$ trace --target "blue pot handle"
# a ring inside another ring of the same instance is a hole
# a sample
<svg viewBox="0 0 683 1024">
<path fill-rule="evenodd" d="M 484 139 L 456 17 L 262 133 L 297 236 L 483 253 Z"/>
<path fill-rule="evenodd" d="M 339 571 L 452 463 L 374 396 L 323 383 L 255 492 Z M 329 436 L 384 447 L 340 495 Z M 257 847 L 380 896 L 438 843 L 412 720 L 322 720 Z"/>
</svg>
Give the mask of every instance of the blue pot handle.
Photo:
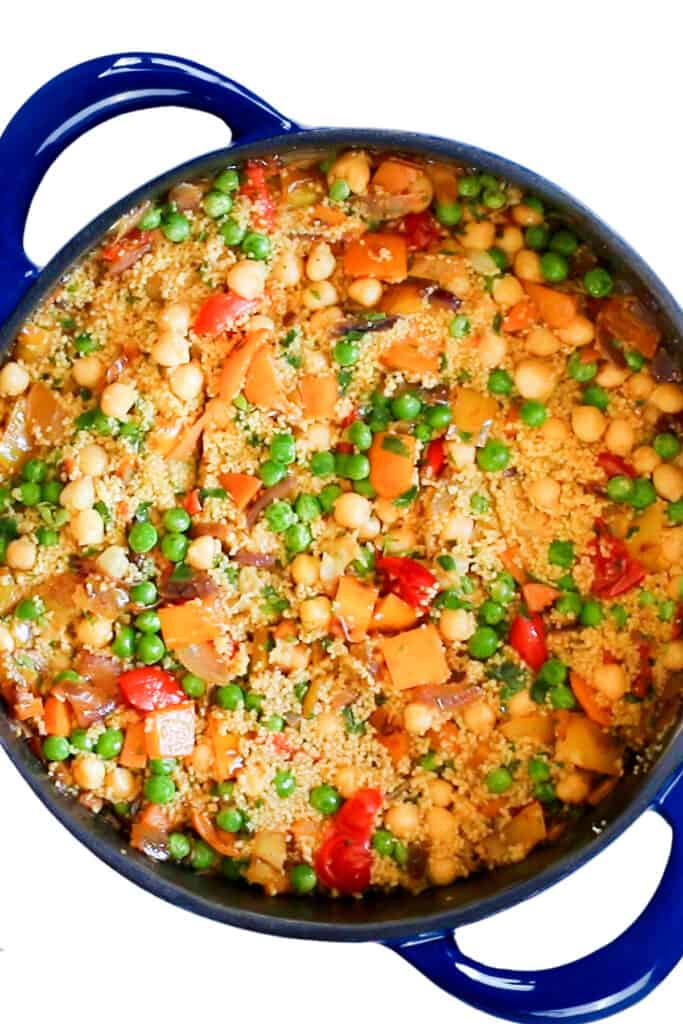
<svg viewBox="0 0 683 1024">
<path fill-rule="evenodd" d="M 565 1024 L 579 1024 L 600 1019 L 622 1010 L 643 998 L 663 980 L 683 956 L 683 927 L 680 920 L 683 903 L 683 770 L 679 772 L 657 798 L 654 807 L 672 826 L 673 842 L 669 861 L 656 893 L 639 918 L 614 942 L 575 962 L 552 969 L 528 972 L 499 970 L 478 963 L 461 953 L 451 932 L 424 935 L 387 943 L 406 960 L 447 992 L 487 1013 L 511 1021 L 537 1024 L 561 1021 Z"/>
<path fill-rule="evenodd" d="M 170 105 L 197 109 L 220 117 L 231 129 L 233 142 L 245 142 L 298 130 L 298 126 L 284 117 L 264 101 L 232 80 L 199 64 L 170 55 L 139 53 L 122 53 L 92 59 L 59 74 L 30 97 L 10 121 L 0 139 L 0 325 L 7 319 L 39 271 L 24 253 L 23 235 L 31 201 L 47 169 L 64 149 L 91 128 L 120 114 L 140 109 Z"/>
</svg>

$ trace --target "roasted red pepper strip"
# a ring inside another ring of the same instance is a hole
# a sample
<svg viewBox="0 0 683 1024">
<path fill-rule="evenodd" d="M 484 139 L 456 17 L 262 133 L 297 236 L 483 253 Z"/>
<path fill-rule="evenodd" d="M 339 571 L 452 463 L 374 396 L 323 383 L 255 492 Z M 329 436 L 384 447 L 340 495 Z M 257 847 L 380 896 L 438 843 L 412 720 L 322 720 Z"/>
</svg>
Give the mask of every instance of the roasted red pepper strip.
<svg viewBox="0 0 683 1024">
<path fill-rule="evenodd" d="M 125 699 L 131 706 L 143 711 L 150 711 L 181 703 L 187 699 L 185 694 L 174 677 L 169 673 L 157 667 L 141 667 L 122 673 L 118 678 L 118 685 Z"/>
<path fill-rule="evenodd" d="M 411 558 L 394 556 L 381 556 L 376 559 L 376 568 L 388 575 L 393 591 L 413 608 L 423 610 L 427 608 L 436 594 L 438 587 L 437 578 L 419 563 Z"/>
<path fill-rule="evenodd" d="M 444 468 L 446 461 L 446 456 L 445 443 L 443 438 L 438 438 L 431 441 L 426 449 L 425 458 L 425 465 L 434 477 L 438 477 Z"/>
<path fill-rule="evenodd" d="M 275 202 L 268 189 L 266 181 L 266 169 L 264 165 L 254 161 L 247 161 L 244 171 L 244 178 L 240 188 L 240 194 L 245 196 L 252 201 L 252 209 L 251 220 L 257 227 L 269 229 L 273 229 L 276 210 Z"/>
<path fill-rule="evenodd" d="M 247 300 L 233 292 L 217 292 L 208 297 L 200 308 L 194 321 L 193 328 L 197 334 L 215 336 L 233 328 L 237 319 L 244 316 L 256 308 L 257 304 L 254 300 Z"/>
<path fill-rule="evenodd" d="M 612 535 L 603 520 L 596 520 L 595 525 L 596 536 L 593 546 L 594 577 L 591 589 L 591 593 L 599 597 L 607 599 L 616 597 L 628 591 L 640 583 L 646 577 L 646 570 L 639 562 L 631 557 L 624 541 Z"/>
<path fill-rule="evenodd" d="M 346 893 L 357 893 L 366 890 L 370 883 L 372 860 L 370 845 L 374 819 L 382 803 L 382 794 L 377 789 L 365 788 L 356 792 L 343 806 L 328 825 L 323 840 L 315 853 L 315 866 L 318 879 L 327 887 Z"/>
<path fill-rule="evenodd" d="M 610 452 L 601 452 L 597 457 L 597 461 L 600 466 L 605 472 L 609 478 L 619 475 L 627 476 L 631 478 L 636 478 L 637 474 L 634 468 L 627 463 L 624 459 Z"/>
<path fill-rule="evenodd" d="M 402 221 L 402 225 L 408 249 L 419 250 L 426 249 L 438 242 L 442 234 L 437 223 L 427 210 L 420 213 L 407 214 Z"/>
<path fill-rule="evenodd" d="M 189 515 L 195 515 L 202 511 L 202 507 L 200 497 L 199 490 L 195 489 L 188 493 L 183 502 L 183 506 Z"/>
<path fill-rule="evenodd" d="M 517 615 L 510 628 L 509 643 L 527 665 L 537 672 L 548 658 L 548 653 L 543 620 L 538 613 L 523 615 Z"/>
</svg>

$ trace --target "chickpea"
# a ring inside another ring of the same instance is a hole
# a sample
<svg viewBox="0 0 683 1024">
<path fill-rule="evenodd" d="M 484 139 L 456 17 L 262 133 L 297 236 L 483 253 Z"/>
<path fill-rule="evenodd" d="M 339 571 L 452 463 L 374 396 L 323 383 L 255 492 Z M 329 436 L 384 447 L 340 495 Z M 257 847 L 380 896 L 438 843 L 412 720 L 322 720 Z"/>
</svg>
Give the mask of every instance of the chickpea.
<svg viewBox="0 0 683 1024">
<path fill-rule="evenodd" d="M 254 300 L 263 294 L 267 272 L 266 264 L 262 261 L 258 260 L 242 259 L 233 265 L 227 273 L 226 280 L 229 287 L 237 294 L 247 300 Z"/>
<path fill-rule="evenodd" d="M 321 241 L 316 243 L 311 247 L 306 264 L 306 274 L 309 280 L 315 282 L 319 282 L 328 279 L 334 271 L 336 265 L 336 261 L 331 248 L 327 242 Z"/>
<path fill-rule="evenodd" d="M 105 371 L 104 366 L 100 358 L 95 355 L 88 355 L 80 358 L 73 364 L 73 375 L 76 382 L 79 386 L 91 389 L 95 388 L 100 383 Z"/>
<path fill-rule="evenodd" d="M 330 600 L 324 596 L 319 596 L 302 601 L 299 609 L 302 626 L 308 631 L 326 631 L 330 624 L 332 616 L 332 606 Z"/>
<path fill-rule="evenodd" d="M 37 549 L 35 543 L 27 537 L 20 537 L 10 542 L 7 547 L 6 552 L 6 558 L 7 564 L 10 568 L 18 570 L 25 571 L 32 569 L 36 563 Z"/>
<path fill-rule="evenodd" d="M 208 534 L 196 538 L 192 540 L 187 550 L 186 559 L 187 563 L 195 569 L 207 571 L 214 567 L 216 559 L 221 551 L 221 544 L 219 539 Z"/>
<path fill-rule="evenodd" d="M 605 444 L 608 450 L 622 457 L 629 455 L 635 443 L 635 430 L 627 419 L 617 418 L 610 421 L 605 434 Z"/>
<path fill-rule="evenodd" d="M 632 375 L 625 384 L 625 390 L 634 401 L 641 401 L 650 397 L 655 388 L 655 382 L 651 375 L 645 371 L 641 371 Z"/>
<path fill-rule="evenodd" d="M 77 511 L 71 518 L 70 527 L 73 536 L 77 544 L 81 546 L 100 545 L 104 538 L 104 524 L 101 516 L 94 508 Z"/>
<path fill-rule="evenodd" d="M 321 422 L 312 423 L 306 430 L 305 435 L 305 440 L 312 450 L 319 451 L 326 451 L 330 449 L 332 445 L 332 433 L 329 424 Z"/>
<path fill-rule="evenodd" d="M 284 672 L 290 672 L 297 671 L 306 667 L 310 659 L 310 649 L 307 645 L 298 643 L 285 642 L 277 645 L 270 654 L 270 661 Z"/>
<path fill-rule="evenodd" d="M 683 411 L 683 389 L 678 385 L 671 383 L 663 383 L 656 386 L 649 397 L 650 402 L 663 413 L 676 414 Z"/>
<path fill-rule="evenodd" d="M 507 353 L 507 344 L 505 338 L 492 331 L 487 331 L 482 335 L 477 348 L 479 359 L 483 366 L 488 367 L 494 367 L 500 365 L 503 361 Z"/>
<path fill-rule="evenodd" d="M 409 551 L 415 547 L 417 539 L 414 529 L 405 526 L 392 530 L 386 537 L 385 549 L 388 554 L 397 554 L 403 552 Z"/>
<path fill-rule="evenodd" d="M 453 857 L 437 856 L 433 854 L 429 856 L 427 864 L 427 870 L 430 880 L 434 885 L 445 886 L 452 884 L 459 875 L 459 869 L 457 860 Z"/>
<path fill-rule="evenodd" d="M 522 232 L 518 226 L 514 225 L 508 225 L 503 230 L 500 236 L 497 240 L 497 246 L 505 252 L 508 258 L 512 259 L 520 250 L 524 248 L 524 237 Z"/>
<path fill-rule="evenodd" d="M 64 487 L 59 497 L 60 504 L 71 511 L 79 511 L 87 509 L 91 509 L 95 501 L 95 494 L 93 481 L 91 477 L 87 476 L 83 476 L 77 480 L 71 482 Z"/>
<path fill-rule="evenodd" d="M 273 278 L 285 287 L 293 287 L 299 283 L 303 275 L 303 262 L 293 249 L 286 249 L 278 257 L 273 267 Z"/>
<path fill-rule="evenodd" d="M 411 803 L 406 802 L 395 804 L 385 813 L 385 823 L 387 827 L 393 834 L 402 839 L 409 838 L 414 835 L 418 828 L 419 824 L 419 814 L 415 805 Z"/>
<path fill-rule="evenodd" d="M 16 362 L 10 361 L 5 364 L 0 372 L 0 395 L 7 397 L 17 397 L 25 392 L 29 385 L 30 381 L 29 375 L 25 368 Z"/>
<path fill-rule="evenodd" d="M 458 831 L 458 826 L 457 821 L 453 814 L 444 808 L 436 806 L 428 809 L 425 816 L 425 829 L 433 842 L 451 842 L 456 839 Z"/>
<path fill-rule="evenodd" d="M 322 737 L 329 738 L 337 738 L 343 731 L 344 727 L 342 718 L 337 712 L 327 711 L 316 716 L 313 723 L 314 730 Z"/>
<path fill-rule="evenodd" d="M 132 386 L 119 382 L 114 382 L 103 389 L 100 399 L 100 406 L 103 413 L 116 419 L 123 420 L 134 404 L 137 398 L 137 392 Z"/>
<path fill-rule="evenodd" d="M 337 180 L 344 180 L 353 194 L 362 195 L 366 193 L 370 179 L 371 169 L 370 159 L 365 152 L 359 150 L 355 151 L 348 151 L 337 158 L 332 165 L 327 176 L 328 185 L 332 185 Z"/>
<path fill-rule="evenodd" d="M 266 332 L 273 332 L 275 329 L 275 324 L 272 318 L 263 314 L 257 314 L 249 318 L 246 329 L 247 333 Z"/>
<path fill-rule="evenodd" d="M 628 689 L 628 683 L 624 669 L 619 663 L 608 663 L 599 666 L 594 670 L 592 682 L 596 689 L 611 701 L 615 701 L 621 698 Z"/>
<path fill-rule="evenodd" d="M 543 214 L 538 210 L 522 202 L 512 207 L 511 211 L 513 220 L 522 227 L 526 227 L 539 225 L 543 223 Z"/>
<path fill-rule="evenodd" d="M 540 432 L 544 440 L 551 443 L 558 444 L 566 442 L 570 436 L 570 431 L 568 425 L 563 419 L 556 417 L 549 417 L 540 428 Z"/>
<path fill-rule="evenodd" d="M 576 436 L 585 443 L 593 443 L 599 440 L 605 431 L 607 425 L 607 421 L 604 415 L 599 409 L 589 406 L 575 406 L 572 412 L 572 428 Z"/>
<path fill-rule="evenodd" d="M 595 379 L 597 384 L 608 389 L 620 387 L 626 380 L 631 372 L 628 369 L 617 366 L 611 362 L 607 362 L 600 369 Z"/>
<path fill-rule="evenodd" d="M 556 354 L 559 350 L 560 344 L 556 336 L 548 329 L 544 327 L 537 327 L 531 330 L 526 340 L 526 346 L 528 351 L 533 355 L 539 357 L 547 357 Z"/>
<path fill-rule="evenodd" d="M 361 495 L 350 491 L 341 495 L 335 502 L 333 512 L 334 518 L 337 524 L 349 530 L 356 530 L 362 527 L 370 517 L 372 507 L 370 501 Z"/>
<path fill-rule="evenodd" d="M 189 306 L 185 303 L 174 302 L 166 305 L 159 315 L 158 320 L 158 325 L 161 336 L 172 336 L 178 338 L 182 338 L 187 334 L 190 324 L 190 311 Z"/>
<path fill-rule="evenodd" d="M 540 283 L 544 280 L 541 269 L 540 258 L 536 252 L 526 249 L 521 249 L 515 254 L 513 266 L 515 275 L 522 280 Z"/>
<path fill-rule="evenodd" d="M 415 702 L 408 703 L 404 710 L 404 726 L 409 733 L 416 735 L 422 735 L 432 728 L 434 721 L 434 714 L 432 709 L 423 704 Z"/>
<path fill-rule="evenodd" d="M 664 463 L 656 467 L 652 475 L 652 481 L 659 496 L 670 502 L 678 501 L 683 495 L 683 471 L 676 466 Z"/>
<path fill-rule="evenodd" d="M 461 441 L 449 441 L 446 445 L 448 456 L 450 461 L 456 468 L 461 469 L 474 464 L 476 456 L 476 450 L 475 446 L 467 444 Z"/>
<path fill-rule="evenodd" d="M 325 280 L 314 283 L 305 289 L 302 296 L 302 300 L 305 307 L 310 310 L 316 310 L 328 307 L 336 304 L 338 298 L 336 288 L 328 281 Z"/>
<path fill-rule="evenodd" d="M 199 396 L 202 391 L 204 382 L 204 375 L 199 365 L 195 361 L 175 367 L 170 373 L 169 380 L 171 390 L 176 397 L 183 401 L 191 401 Z"/>
<path fill-rule="evenodd" d="M 460 237 L 460 241 L 466 249 L 487 250 L 494 245 L 496 231 L 495 226 L 491 221 L 483 220 L 478 222 L 473 220 L 466 225 Z"/>
<path fill-rule="evenodd" d="M 389 499 L 379 498 L 374 501 L 374 509 L 375 513 L 382 523 L 386 525 L 391 525 L 397 521 L 401 515 L 401 511 Z"/>
<path fill-rule="evenodd" d="M 360 784 L 359 772 L 352 764 L 339 766 L 334 778 L 334 782 L 337 789 L 343 798 L 347 799 L 354 795 Z"/>
<path fill-rule="evenodd" d="M 556 792 L 559 799 L 563 802 L 569 804 L 580 804 L 586 801 L 590 792 L 591 785 L 589 776 L 584 772 L 577 770 L 569 773 L 559 780 L 556 785 Z"/>
<path fill-rule="evenodd" d="M 107 798 L 115 802 L 131 801 L 138 793 L 140 785 L 134 774 L 127 768 L 114 765 L 106 767 L 105 784 Z"/>
<path fill-rule="evenodd" d="M 490 733 L 495 725 L 496 719 L 496 715 L 492 708 L 483 700 L 479 700 L 465 706 L 462 717 L 466 728 L 478 735 L 486 735 Z"/>
<path fill-rule="evenodd" d="M 154 343 L 151 349 L 150 354 L 152 361 L 160 366 L 171 369 L 186 363 L 190 362 L 190 349 L 186 339 L 177 339 L 169 338 L 167 339 L 161 339 Z"/>
<path fill-rule="evenodd" d="M 523 398 L 544 401 L 551 395 L 556 383 L 555 375 L 551 365 L 543 360 L 536 358 L 527 358 L 517 364 L 514 373 L 515 383 L 520 394 Z"/>
<path fill-rule="evenodd" d="M 383 292 L 383 287 L 381 282 L 376 279 L 370 278 L 358 278 L 350 283 L 347 290 L 349 296 L 353 301 L 366 308 L 374 307 L 379 301 Z"/>
<path fill-rule="evenodd" d="M 453 801 L 455 792 L 453 786 L 445 780 L 437 778 L 429 780 L 427 787 L 427 791 L 430 799 L 433 804 L 438 807 L 448 807 Z"/>
<path fill-rule="evenodd" d="M 465 641 L 471 637 L 476 628 L 476 621 L 473 613 L 463 609 L 444 609 L 441 613 L 439 620 L 439 629 L 442 636 L 447 642 L 454 643 Z"/>
<path fill-rule="evenodd" d="M 655 468 L 661 463 L 661 459 L 654 449 L 649 446 L 640 446 L 633 452 L 632 461 L 634 468 L 639 475 L 646 476 L 652 474 Z"/>
<path fill-rule="evenodd" d="M 96 648 L 101 648 L 107 645 L 111 641 L 113 634 L 113 630 L 111 621 L 106 619 L 93 617 L 82 619 L 78 624 L 76 630 L 76 636 L 78 641 L 81 645 Z"/>
<path fill-rule="evenodd" d="M 371 515 L 359 529 L 358 532 L 358 536 L 360 540 L 367 541 L 375 539 L 381 531 L 381 524 L 378 518 Z"/>
<path fill-rule="evenodd" d="M 511 718 L 523 718 L 536 712 L 537 706 L 531 697 L 529 691 L 525 689 L 513 695 L 507 702 L 508 711 Z"/>
<path fill-rule="evenodd" d="M 507 274 L 495 279 L 493 283 L 492 292 L 493 298 L 501 307 L 506 308 L 513 306 L 523 298 L 525 294 L 523 289 L 517 278 L 510 274 Z"/>
<path fill-rule="evenodd" d="M 459 513 L 452 513 L 445 521 L 442 531 L 442 536 L 444 540 L 466 543 L 471 539 L 474 527 L 474 519 L 469 516 L 463 515 Z"/>
<path fill-rule="evenodd" d="M 104 783 L 106 772 L 106 763 L 94 754 L 83 754 L 75 758 L 71 767 L 74 780 L 81 789 L 90 791 L 100 789 Z"/>
<path fill-rule="evenodd" d="M 577 315 L 566 327 L 558 330 L 558 336 L 564 343 L 574 347 L 582 347 L 588 344 L 593 340 L 595 332 L 593 323 L 584 316 Z"/>
<path fill-rule="evenodd" d="M 5 625 L 0 623 L 0 653 L 11 653 L 14 649 L 15 643 L 11 632 Z"/>
<path fill-rule="evenodd" d="M 561 489 L 559 483 L 550 477 L 544 477 L 530 483 L 528 489 L 528 493 L 530 501 L 539 508 L 547 510 L 553 510 L 558 506 L 560 497 Z"/>
<path fill-rule="evenodd" d="M 675 671 L 683 669 L 683 642 L 679 641 L 673 641 L 665 645 L 662 656 L 662 664 L 666 670 Z"/>
<path fill-rule="evenodd" d="M 683 528 L 668 529 L 663 532 L 660 542 L 660 554 L 662 559 L 667 565 L 676 566 L 680 564 L 683 559 Z"/>
<path fill-rule="evenodd" d="M 293 560 L 290 566 L 290 571 L 295 582 L 302 585 L 311 586 L 315 585 L 319 581 L 320 564 L 319 559 L 314 556 L 305 554 L 299 554 Z"/>
<path fill-rule="evenodd" d="M 96 565 L 100 572 L 114 579 L 122 579 L 126 574 L 130 566 L 127 556 L 126 549 L 121 546 L 113 545 L 103 551 L 96 560 Z"/>
<path fill-rule="evenodd" d="M 81 471 L 85 476 L 94 477 L 103 475 L 106 472 L 108 464 L 108 457 L 106 451 L 102 446 L 93 443 L 85 446 L 79 453 L 77 457 L 78 464 Z"/>
</svg>

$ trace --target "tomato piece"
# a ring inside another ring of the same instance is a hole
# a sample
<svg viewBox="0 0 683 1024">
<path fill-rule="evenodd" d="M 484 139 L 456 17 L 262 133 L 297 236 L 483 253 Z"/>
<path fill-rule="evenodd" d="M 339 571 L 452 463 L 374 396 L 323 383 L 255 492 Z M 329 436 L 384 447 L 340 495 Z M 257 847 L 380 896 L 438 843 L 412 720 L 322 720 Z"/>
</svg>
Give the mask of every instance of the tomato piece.
<svg viewBox="0 0 683 1024">
<path fill-rule="evenodd" d="M 152 241 L 152 235 L 150 231 L 142 231 L 137 228 L 133 228 L 126 234 L 116 241 L 111 243 L 100 250 L 100 258 L 110 265 L 109 269 L 111 273 L 116 274 L 120 273 L 132 266 L 139 258 L 151 249 Z"/>
<path fill-rule="evenodd" d="M 239 190 L 240 194 L 250 199 L 252 203 L 252 213 L 251 220 L 257 227 L 273 229 L 276 210 L 275 202 L 268 189 L 266 178 L 266 167 L 256 161 L 247 161 L 243 174 L 243 180 Z"/>
<path fill-rule="evenodd" d="M 636 470 L 622 458 L 610 452 L 601 452 L 597 457 L 597 462 L 607 475 L 610 478 L 617 475 L 624 475 L 634 479 L 637 475 Z"/>
<path fill-rule="evenodd" d="M 535 671 L 539 670 L 548 657 L 548 653 L 543 620 L 539 614 L 535 613 L 526 616 L 518 614 L 513 621 L 510 629 L 509 640 L 510 645 L 519 655 L 526 664 Z"/>
<path fill-rule="evenodd" d="M 431 473 L 435 477 L 439 476 L 445 466 L 446 458 L 445 442 L 443 438 L 438 438 L 431 441 L 426 449 L 425 460 L 425 466 Z"/>
<path fill-rule="evenodd" d="M 349 894 L 362 892 L 369 887 L 372 862 L 372 855 L 368 844 L 357 840 L 345 834 L 333 830 L 316 852 L 314 860 L 318 879 L 327 887 Z"/>
<path fill-rule="evenodd" d="M 359 790 L 347 800 L 337 813 L 334 819 L 334 826 L 336 830 L 341 831 L 352 838 L 365 842 L 369 841 L 371 835 L 374 818 L 382 803 L 382 794 L 378 789 L 367 787 Z"/>
<path fill-rule="evenodd" d="M 442 233 L 437 223 L 428 210 L 423 212 L 407 214 L 402 220 L 401 224 L 408 248 L 414 250 L 428 249 L 440 240 Z"/>
<path fill-rule="evenodd" d="M 391 589 L 414 609 L 425 609 L 430 604 L 437 592 L 438 586 L 436 577 L 415 560 L 407 557 L 393 556 L 382 556 L 376 559 L 376 568 L 387 574 L 391 583 Z"/>
<path fill-rule="evenodd" d="M 593 543 L 593 554 L 594 576 L 590 593 L 602 598 L 613 598 L 625 593 L 642 582 L 646 575 L 646 571 L 642 564 L 631 557 L 624 541 L 612 535 L 603 520 L 596 520 L 595 525 L 596 537 Z"/>
<path fill-rule="evenodd" d="M 183 502 L 183 507 L 190 516 L 195 515 L 202 511 L 202 507 L 200 497 L 199 490 L 195 489 L 188 493 Z"/>
<path fill-rule="evenodd" d="M 218 292 L 208 297 L 200 308 L 194 321 L 193 328 L 197 334 L 214 336 L 233 328 L 236 321 L 255 309 L 257 305 L 256 300 L 247 300 L 233 292 Z"/>
<path fill-rule="evenodd" d="M 186 696 L 173 675 L 160 668 L 152 666 L 138 668 L 127 671 L 118 676 L 118 685 L 125 699 L 131 706 L 143 711 L 151 711 L 186 701 Z"/>
</svg>

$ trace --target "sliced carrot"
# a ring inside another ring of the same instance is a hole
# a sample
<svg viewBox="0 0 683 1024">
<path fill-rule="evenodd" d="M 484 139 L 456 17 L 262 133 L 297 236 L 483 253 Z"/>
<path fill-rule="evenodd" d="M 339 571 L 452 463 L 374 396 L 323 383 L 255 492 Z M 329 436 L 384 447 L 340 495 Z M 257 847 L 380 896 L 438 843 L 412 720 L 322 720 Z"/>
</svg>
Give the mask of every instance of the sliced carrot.
<svg viewBox="0 0 683 1024">
<path fill-rule="evenodd" d="M 428 343 L 419 339 L 408 339 L 396 342 L 381 354 L 381 362 L 390 369 L 403 371 L 403 372 L 417 375 L 438 373 L 443 347 L 442 342 Z"/>
<path fill-rule="evenodd" d="M 207 730 L 213 746 L 214 758 L 214 773 L 217 781 L 224 781 L 234 776 L 237 770 L 242 764 L 242 758 L 239 751 L 239 735 L 222 731 L 224 724 L 221 719 L 214 715 L 208 719 Z"/>
<path fill-rule="evenodd" d="M 144 729 L 145 752 L 149 758 L 182 757 L 192 753 L 195 741 L 195 706 L 193 701 L 161 708 L 146 714 L 143 725 Z"/>
<path fill-rule="evenodd" d="M 380 599 L 375 609 L 370 629 L 382 632 L 394 632 L 408 629 L 415 625 L 417 618 L 415 611 L 409 604 L 391 593 Z"/>
<path fill-rule="evenodd" d="M 566 328 L 576 316 L 578 305 L 576 297 L 536 283 L 525 281 L 523 285 L 527 293 L 537 308 L 540 316 L 546 323 L 550 327 L 558 329 Z"/>
<path fill-rule="evenodd" d="M 243 388 L 247 373 L 252 360 L 257 352 L 267 341 L 269 331 L 251 331 L 242 344 L 230 352 L 223 365 L 218 382 L 218 394 L 221 399 L 226 402 L 232 401 Z"/>
<path fill-rule="evenodd" d="M 119 764 L 130 769 L 143 769 L 147 761 L 145 738 L 145 721 L 130 723 L 126 729 L 123 747 L 119 756 Z"/>
<path fill-rule="evenodd" d="M 394 686 L 401 690 L 421 685 L 440 684 L 446 681 L 450 673 L 443 646 L 438 630 L 434 625 L 427 625 L 403 632 L 394 637 L 383 639 L 379 645 L 385 659 L 390 676 Z"/>
<path fill-rule="evenodd" d="M 247 370 L 244 387 L 244 395 L 251 404 L 263 409 L 283 411 L 288 405 L 280 383 L 272 350 L 269 345 L 263 345 L 255 354 Z"/>
<path fill-rule="evenodd" d="M 538 312 L 534 303 L 529 299 L 524 299 L 517 303 L 508 311 L 503 320 L 503 329 L 509 333 L 513 333 L 529 329 L 537 322 L 538 316 Z"/>
<path fill-rule="evenodd" d="M 369 452 L 370 469 L 370 482 L 379 496 L 388 499 L 394 499 L 410 490 L 414 483 L 416 452 L 416 439 L 411 435 L 380 432 L 374 435 L 373 443 Z"/>
<path fill-rule="evenodd" d="M 239 509 L 243 509 L 248 505 L 258 492 L 261 486 L 261 481 L 253 475 L 241 473 L 224 473 L 219 475 L 219 481 L 222 487 L 228 492 Z"/>
<path fill-rule="evenodd" d="M 69 736 L 72 728 L 71 715 L 69 705 L 54 695 L 50 695 L 45 701 L 44 714 L 44 723 L 48 734 L 63 737 Z"/>
<path fill-rule="evenodd" d="M 341 225 L 346 221 L 347 217 L 341 209 L 330 207 L 320 203 L 315 206 L 313 210 L 314 217 L 326 225 L 332 227 Z"/>
<path fill-rule="evenodd" d="M 210 642 L 221 634 L 221 627 L 210 607 L 198 600 L 193 600 L 183 604 L 166 606 L 158 609 L 162 635 L 166 647 L 172 650 L 189 645 Z"/>
<path fill-rule="evenodd" d="M 374 737 L 380 744 L 386 748 L 394 765 L 396 765 L 404 758 L 409 756 L 410 750 L 410 739 L 406 731 L 400 730 L 386 735 L 378 734 Z"/>
<path fill-rule="evenodd" d="M 373 277 L 388 282 L 399 282 L 407 276 L 407 248 L 405 239 L 399 235 L 384 233 L 366 233 L 362 237 L 347 244 L 344 255 L 344 268 L 350 277 Z"/>
<path fill-rule="evenodd" d="M 570 681 L 572 690 L 576 698 L 588 717 L 597 724 L 606 727 L 612 725 L 612 715 L 610 710 L 598 702 L 595 689 L 589 685 L 587 681 L 572 669 L 570 673 Z"/>
<path fill-rule="evenodd" d="M 520 585 L 525 583 L 528 576 L 521 560 L 521 553 L 519 545 L 512 545 L 503 551 L 500 557 L 502 564 L 507 571 Z"/>
<path fill-rule="evenodd" d="M 539 612 L 550 606 L 559 595 L 560 591 L 553 587 L 542 583 L 533 582 L 523 584 L 521 588 L 524 601 L 531 612 Z"/>
<path fill-rule="evenodd" d="M 202 415 L 180 435 L 178 439 L 170 444 L 162 453 L 168 458 L 182 460 L 187 460 L 192 457 L 204 430 L 212 420 L 212 410 L 209 403 Z"/>
<path fill-rule="evenodd" d="M 303 414 L 308 419 L 321 420 L 333 418 L 337 397 L 337 381 L 335 375 L 331 374 L 316 375 L 307 373 L 300 378 L 298 388 Z"/>
<path fill-rule="evenodd" d="M 334 605 L 335 614 L 343 625 L 344 633 L 351 642 L 358 642 L 365 637 L 371 622 L 374 608 L 379 593 L 377 589 L 361 582 L 357 578 L 350 576 L 343 576 L 340 578 Z"/>
</svg>

